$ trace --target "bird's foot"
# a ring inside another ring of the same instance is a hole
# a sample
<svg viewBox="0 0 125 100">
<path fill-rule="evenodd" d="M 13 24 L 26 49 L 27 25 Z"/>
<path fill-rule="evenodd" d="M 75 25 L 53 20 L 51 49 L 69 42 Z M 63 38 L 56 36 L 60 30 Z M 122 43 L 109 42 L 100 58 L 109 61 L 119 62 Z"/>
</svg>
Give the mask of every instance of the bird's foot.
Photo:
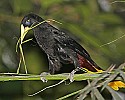
<svg viewBox="0 0 125 100">
<path fill-rule="evenodd" d="M 74 75 L 76 71 L 74 70 L 70 73 L 69 78 L 69 79 L 71 83 L 74 81 L 73 77 L 74 79 Z"/>
<path fill-rule="evenodd" d="M 69 76 L 69 77 L 70 82 L 72 82 L 74 81 L 73 77 L 74 79 L 74 74 L 78 71 L 83 70 L 81 71 L 87 72 L 87 70 L 79 67 L 78 67 L 72 71 Z"/>
<path fill-rule="evenodd" d="M 51 74 L 47 72 L 43 72 L 39 75 L 42 77 L 40 77 L 43 82 L 47 82 L 48 80 L 44 77 Z"/>
<path fill-rule="evenodd" d="M 74 80 L 73 77 L 74 79 L 74 75 L 76 72 L 82 70 L 78 67 L 72 71 L 69 76 L 70 83 L 71 82 L 75 81 Z"/>
</svg>

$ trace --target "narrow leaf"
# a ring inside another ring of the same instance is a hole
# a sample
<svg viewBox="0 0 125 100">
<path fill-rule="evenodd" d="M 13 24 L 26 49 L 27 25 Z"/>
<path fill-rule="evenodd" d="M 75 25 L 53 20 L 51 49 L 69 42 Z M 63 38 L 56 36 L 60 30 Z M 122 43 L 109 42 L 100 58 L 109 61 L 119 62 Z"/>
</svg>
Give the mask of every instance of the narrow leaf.
<svg viewBox="0 0 125 100">
<path fill-rule="evenodd" d="M 117 91 L 115 91 L 111 88 L 109 86 L 105 87 L 108 89 L 111 94 L 113 98 L 113 100 L 123 100 L 120 96 Z"/>
<path fill-rule="evenodd" d="M 95 89 L 94 87 L 94 94 L 98 100 L 105 100 L 96 87 Z"/>
<path fill-rule="evenodd" d="M 123 71 L 120 71 L 120 74 L 124 80 L 125 82 L 125 75 Z"/>
</svg>

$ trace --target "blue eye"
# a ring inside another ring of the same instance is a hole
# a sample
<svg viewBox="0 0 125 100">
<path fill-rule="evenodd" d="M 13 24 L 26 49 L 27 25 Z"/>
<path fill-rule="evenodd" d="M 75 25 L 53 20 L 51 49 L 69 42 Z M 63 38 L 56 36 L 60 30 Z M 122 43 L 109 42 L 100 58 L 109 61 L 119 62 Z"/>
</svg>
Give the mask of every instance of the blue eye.
<svg viewBox="0 0 125 100">
<path fill-rule="evenodd" d="M 31 24 L 30 20 L 27 20 L 26 23 L 27 26 L 30 26 Z"/>
</svg>

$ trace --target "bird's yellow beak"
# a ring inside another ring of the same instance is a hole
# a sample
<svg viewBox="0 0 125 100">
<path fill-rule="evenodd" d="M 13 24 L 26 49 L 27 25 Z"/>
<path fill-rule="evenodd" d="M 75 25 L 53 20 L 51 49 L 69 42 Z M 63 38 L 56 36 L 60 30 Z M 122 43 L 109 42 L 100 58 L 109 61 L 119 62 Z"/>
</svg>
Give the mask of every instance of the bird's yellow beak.
<svg viewBox="0 0 125 100">
<path fill-rule="evenodd" d="M 21 24 L 21 44 L 25 36 L 29 30 L 30 28 L 29 27 L 25 27 L 23 26 L 25 25 Z"/>
<path fill-rule="evenodd" d="M 21 38 L 24 33 L 25 31 L 25 29 L 23 25 L 22 23 L 21 26 Z"/>
</svg>

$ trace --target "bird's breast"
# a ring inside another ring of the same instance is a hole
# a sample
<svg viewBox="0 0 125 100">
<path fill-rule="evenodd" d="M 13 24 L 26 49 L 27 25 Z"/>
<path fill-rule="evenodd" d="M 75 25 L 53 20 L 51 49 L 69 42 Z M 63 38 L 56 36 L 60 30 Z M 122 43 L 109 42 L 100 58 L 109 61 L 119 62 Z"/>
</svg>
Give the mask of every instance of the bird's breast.
<svg viewBox="0 0 125 100">
<path fill-rule="evenodd" d="M 48 54 L 53 52 L 53 48 L 55 44 L 55 40 L 54 40 L 53 36 L 50 35 L 44 31 L 34 31 L 34 35 L 38 44 L 40 47 L 41 49 L 42 47 L 42 50 L 46 52 Z"/>
</svg>

